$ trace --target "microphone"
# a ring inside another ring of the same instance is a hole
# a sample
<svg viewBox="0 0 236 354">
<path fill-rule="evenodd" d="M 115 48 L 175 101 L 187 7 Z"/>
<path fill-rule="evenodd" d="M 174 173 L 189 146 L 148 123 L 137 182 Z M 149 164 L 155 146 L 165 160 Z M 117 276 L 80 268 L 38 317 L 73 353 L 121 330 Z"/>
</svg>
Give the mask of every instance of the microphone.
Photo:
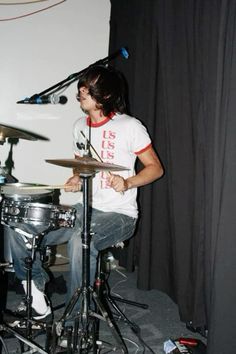
<svg viewBox="0 0 236 354">
<path fill-rule="evenodd" d="M 28 97 L 23 100 L 16 102 L 18 104 L 66 104 L 68 100 L 66 96 L 59 96 L 55 94 L 50 95 L 46 96 L 40 96 L 36 94 L 28 98 Z"/>
<path fill-rule="evenodd" d="M 108 56 L 103 59 L 99 60 L 93 64 L 89 66 L 98 65 L 104 65 L 111 60 L 119 56 L 121 56 L 125 59 L 127 59 L 129 58 L 129 54 L 127 49 L 125 47 L 121 47 L 121 48 Z"/>
<path fill-rule="evenodd" d="M 121 47 L 119 51 L 120 51 L 120 54 L 123 58 L 128 59 L 129 58 L 129 54 L 126 48 L 125 47 Z"/>
<path fill-rule="evenodd" d="M 127 49 L 125 47 L 121 47 L 121 48 L 110 55 L 106 58 L 103 60 L 110 61 L 112 59 L 116 58 L 117 56 L 121 56 L 126 59 L 130 58 L 129 57 L 129 54 Z"/>
</svg>

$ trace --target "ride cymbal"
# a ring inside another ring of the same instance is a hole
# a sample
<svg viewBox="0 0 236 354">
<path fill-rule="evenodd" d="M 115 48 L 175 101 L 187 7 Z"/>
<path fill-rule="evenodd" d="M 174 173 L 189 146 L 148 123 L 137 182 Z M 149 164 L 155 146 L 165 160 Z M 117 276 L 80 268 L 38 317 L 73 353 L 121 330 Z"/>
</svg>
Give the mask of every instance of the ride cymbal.
<svg viewBox="0 0 236 354">
<path fill-rule="evenodd" d="M 29 140 L 37 140 L 37 138 L 29 133 L 26 132 L 22 130 L 11 127 L 1 124 L 0 125 L 0 143 L 1 143 L 5 142 L 6 138 L 19 138 Z"/>
<path fill-rule="evenodd" d="M 64 167 L 72 168 L 76 168 L 79 172 L 85 173 L 89 172 L 108 171 L 116 171 L 129 170 L 129 169 L 123 166 L 113 164 L 109 163 L 100 162 L 93 158 L 87 157 L 80 157 L 82 158 L 70 159 L 50 159 L 44 160 L 47 162 L 56 165 Z"/>
</svg>

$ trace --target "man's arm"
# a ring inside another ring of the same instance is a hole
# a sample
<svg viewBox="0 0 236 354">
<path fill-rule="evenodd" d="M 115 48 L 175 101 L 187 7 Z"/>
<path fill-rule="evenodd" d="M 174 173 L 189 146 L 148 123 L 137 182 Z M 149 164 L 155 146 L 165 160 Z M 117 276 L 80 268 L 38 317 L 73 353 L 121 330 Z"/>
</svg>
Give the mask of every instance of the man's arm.
<svg viewBox="0 0 236 354">
<path fill-rule="evenodd" d="M 164 171 L 161 163 L 157 155 L 151 146 L 149 149 L 138 155 L 138 157 L 144 168 L 136 175 L 130 177 L 126 179 L 118 175 L 112 175 L 110 179 L 111 186 L 115 191 L 119 192 L 123 192 L 129 189 L 139 187 L 151 183 L 162 176 Z"/>
</svg>

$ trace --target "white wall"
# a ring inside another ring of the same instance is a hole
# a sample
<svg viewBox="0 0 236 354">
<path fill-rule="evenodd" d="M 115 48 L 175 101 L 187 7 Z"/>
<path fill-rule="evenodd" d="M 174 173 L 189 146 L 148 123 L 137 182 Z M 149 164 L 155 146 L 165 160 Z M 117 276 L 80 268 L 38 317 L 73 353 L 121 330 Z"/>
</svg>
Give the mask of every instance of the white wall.
<svg viewBox="0 0 236 354">
<path fill-rule="evenodd" d="M 71 85 L 63 94 L 69 98 L 66 105 L 55 104 L 39 105 L 21 105 L 15 103 L 24 98 L 40 92 L 65 79 L 71 74 L 79 71 L 98 60 L 108 56 L 110 0 L 67 0 L 52 8 L 32 15 L 9 21 L 0 21 L 0 41 L 1 45 L 0 66 L 0 124 L 8 125 L 15 128 L 24 129 L 47 137 L 51 141 L 31 141 L 20 139 L 18 144 L 13 147 L 13 156 L 15 167 L 12 174 L 21 182 L 51 184 L 63 184 L 71 174 L 70 169 L 46 163 L 44 159 L 73 158 L 72 137 L 72 129 L 73 123 L 82 113 L 75 98 L 76 88 L 76 82 Z M 0 5 L 0 20 L 11 18 L 27 14 L 60 2 L 59 0 L 50 0 L 30 4 L 18 5 Z M 76 200 L 76 194 L 62 192 L 60 204 L 73 204 Z M 3 166 L 8 155 L 10 146 L 7 141 L 0 148 L 0 159 Z"/>
</svg>

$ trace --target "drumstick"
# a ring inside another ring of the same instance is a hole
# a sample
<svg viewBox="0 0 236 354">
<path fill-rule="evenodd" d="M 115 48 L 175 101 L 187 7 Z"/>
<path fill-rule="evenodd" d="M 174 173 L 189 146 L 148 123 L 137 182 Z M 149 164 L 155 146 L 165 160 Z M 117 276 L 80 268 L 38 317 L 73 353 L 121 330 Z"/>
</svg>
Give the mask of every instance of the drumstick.
<svg viewBox="0 0 236 354">
<path fill-rule="evenodd" d="M 39 185 L 41 186 L 21 186 L 20 189 L 30 190 L 33 189 L 64 189 L 72 187 L 71 185 L 47 185 L 43 186 Z M 17 186 L 15 189 L 17 190 Z"/>
</svg>

